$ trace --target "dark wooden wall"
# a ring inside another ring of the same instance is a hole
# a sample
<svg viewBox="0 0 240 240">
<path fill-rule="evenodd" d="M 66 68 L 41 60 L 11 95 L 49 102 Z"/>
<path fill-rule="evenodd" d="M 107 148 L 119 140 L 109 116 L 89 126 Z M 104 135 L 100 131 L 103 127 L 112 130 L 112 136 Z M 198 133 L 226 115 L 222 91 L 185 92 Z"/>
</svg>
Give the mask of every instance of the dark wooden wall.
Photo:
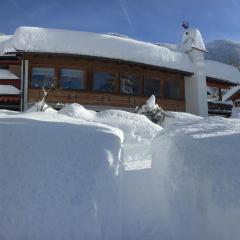
<svg viewBox="0 0 240 240">
<path fill-rule="evenodd" d="M 84 105 L 105 106 L 114 107 L 135 108 L 136 106 L 144 104 L 148 97 L 143 96 L 143 81 L 144 77 L 152 77 L 161 81 L 161 91 L 163 91 L 164 81 L 179 81 L 180 85 L 180 99 L 168 99 L 163 97 L 165 93 L 161 92 L 161 97 L 156 98 L 158 104 L 166 110 L 181 111 L 185 111 L 184 79 L 184 75 L 181 73 L 166 71 L 151 67 L 108 60 L 89 58 L 58 55 L 29 54 L 24 57 L 29 60 L 29 79 L 28 102 L 31 103 L 38 101 L 42 98 L 42 89 L 35 89 L 31 88 L 31 69 L 34 67 L 54 67 L 56 72 L 55 73 L 56 77 L 55 88 L 50 91 L 47 99 L 49 103 L 71 103 L 76 102 Z M 87 87 L 86 90 L 62 90 L 59 86 L 60 70 L 62 67 L 81 69 L 85 71 L 85 82 Z M 96 92 L 92 91 L 92 71 L 105 71 L 114 73 L 117 82 L 117 86 L 114 93 L 110 93 Z M 139 76 L 140 80 L 140 96 L 120 95 L 119 78 L 121 73 L 126 73 Z"/>
</svg>

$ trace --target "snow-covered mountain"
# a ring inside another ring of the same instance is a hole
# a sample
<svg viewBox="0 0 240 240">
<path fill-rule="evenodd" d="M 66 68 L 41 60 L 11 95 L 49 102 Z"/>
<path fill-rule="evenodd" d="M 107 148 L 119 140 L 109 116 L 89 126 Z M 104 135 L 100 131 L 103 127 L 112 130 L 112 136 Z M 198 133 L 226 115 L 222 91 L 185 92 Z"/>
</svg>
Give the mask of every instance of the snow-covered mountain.
<svg viewBox="0 0 240 240">
<path fill-rule="evenodd" d="M 208 54 L 206 54 L 206 58 L 209 59 L 218 61 L 236 66 L 239 68 L 240 68 L 240 42 L 228 40 L 213 40 L 215 41 L 208 42 L 206 45 L 207 51 L 208 49 Z"/>
</svg>

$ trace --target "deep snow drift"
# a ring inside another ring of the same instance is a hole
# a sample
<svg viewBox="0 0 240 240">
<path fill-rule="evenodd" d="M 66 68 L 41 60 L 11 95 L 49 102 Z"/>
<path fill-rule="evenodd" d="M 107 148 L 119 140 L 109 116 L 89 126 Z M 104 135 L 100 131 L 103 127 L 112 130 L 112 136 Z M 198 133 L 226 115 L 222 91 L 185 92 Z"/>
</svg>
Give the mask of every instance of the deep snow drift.
<svg viewBox="0 0 240 240">
<path fill-rule="evenodd" d="M 170 239 L 233 239 L 239 239 L 240 233 L 239 227 L 240 213 L 240 179 L 239 175 L 240 167 L 240 119 L 226 119 L 219 117 L 211 117 L 207 118 L 193 117 L 188 114 L 184 114 L 174 113 L 176 119 L 166 122 L 164 133 L 159 136 L 155 141 L 153 148 L 153 160 L 152 167 L 157 183 L 159 194 L 157 198 L 161 205 L 159 205 L 158 214 L 161 215 L 165 225 L 159 225 L 159 229 L 166 232 L 167 228 Z"/>
<path fill-rule="evenodd" d="M 117 176 L 117 171 L 120 159 L 120 153 L 122 138 L 122 131 L 103 125 L 89 123 L 72 119 L 56 113 L 36 113 L 16 114 L 5 111 L 0 116 L 0 130 L 1 134 L 0 145 L 0 240 L 31 239 L 37 240 L 54 239 L 120 239 L 119 183 Z"/>
<path fill-rule="evenodd" d="M 46 112 L 34 112 L 34 108 L 27 113 L 17 113 L 0 110 L 0 131 L 2 137 L 0 141 L 0 239 L 7 240 L 30 239 L 92 239 L 189 240 L 195 239 L 214 240 L 239 239 L 240 233 L 239 225 L 240 217 L 240 159 L 240 118 L 227 119 L 216 117 L 202 118 L 190 114 L 169 112 L 162 128 L 150 122 L 146 117 L 117 110 L 109 110 L 98 113 L 86 110 L 76 103 L 65 107 L 59 113 L 49 108 Z"/>
</svg>

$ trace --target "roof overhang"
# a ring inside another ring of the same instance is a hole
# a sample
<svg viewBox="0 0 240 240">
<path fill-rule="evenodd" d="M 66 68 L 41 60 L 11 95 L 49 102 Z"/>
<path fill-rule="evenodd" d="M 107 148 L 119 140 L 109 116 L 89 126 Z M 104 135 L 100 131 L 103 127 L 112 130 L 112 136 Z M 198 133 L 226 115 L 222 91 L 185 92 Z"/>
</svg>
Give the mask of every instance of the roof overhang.
<svg viewBox="0 0 240 240">
<path fill-rule="evenodd" d="M 136 65 L 148 68 L 152 68 L 156 70 L 157 69 L 166 72 L 177 73 L 186 76 L 191 76 L 195 73 L 177 69 L 162 67 L 159 66 L 142 63 L 113 58 L 109 58 L 96 56 L 82 55 L 78 54 L 60 53 L 42 52 L 32 52 L 20 51 L 20 50 L 15 52 L 16 55 L 25 55 L 31 54 L 55 56 L 59 56 L 74 57 L 92 60 L 98 59 L 96 60 L 109 61 L 114 62 L 120 64 L 120 63 L 125 64 L 132 65 Z M 8 54 L 10 53 L 5 53 Z"/>
<path fill-rule="evenodd" d="M 239 84 L 226 80 L 214 78 L 212 77 L 208 77 L 207 75 L 206 80 L 208 85 L 214 87 L 214 86 L 224 88 L 228 88 L 232 86 L 238 86 Z"/>
</svg>

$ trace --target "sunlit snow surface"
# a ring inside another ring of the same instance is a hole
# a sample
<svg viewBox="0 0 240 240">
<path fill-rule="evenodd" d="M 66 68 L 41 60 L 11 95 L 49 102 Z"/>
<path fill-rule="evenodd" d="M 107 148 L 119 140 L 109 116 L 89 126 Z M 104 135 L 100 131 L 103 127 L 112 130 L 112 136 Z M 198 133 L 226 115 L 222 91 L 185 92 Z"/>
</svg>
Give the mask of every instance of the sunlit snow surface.
<svg viewBox="0 0 240 240">
<path fill-rule="evenodd" d="M 240 235 L 239 223 L 240 219 L 240 118 L 225 119 L 220 117 L 201 118 L 190 114 L 169 112 L 162 128 L 150 122 L 146 117 L 117 110 L 109 110 L 98 113 L 87 110 L 77 104 L 68 106 L 59 112 L 49 109 L 44 113 L 29 112 L 24 114 L 1 110 L 0 115 L 0 217 L 0 239 L 7 240 L 34 239 L 91 239 L 188 240 L 197 239 L 238 240 Z"/>
</svg>

